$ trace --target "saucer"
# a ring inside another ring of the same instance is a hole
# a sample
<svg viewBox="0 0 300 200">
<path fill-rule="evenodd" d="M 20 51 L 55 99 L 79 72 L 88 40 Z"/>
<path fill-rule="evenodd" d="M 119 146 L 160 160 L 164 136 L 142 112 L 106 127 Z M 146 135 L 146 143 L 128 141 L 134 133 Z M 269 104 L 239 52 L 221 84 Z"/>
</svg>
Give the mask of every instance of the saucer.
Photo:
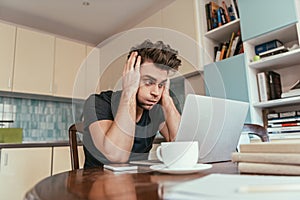
<svg viewBox="0 0 300 200">
<path fill-rule="evenodd" d="M 193 167 L 185 168 L 169 168 L 165 165 L 161 164 L 162 165 L 154 165 L 150 166 L 150 170 L 151 168 L 152 170 L 164 173 L 173 174 L 187 174 L 194 173 L 211 168 L 213 166 L 210 164 L 197 164 Z"/>
</svg>

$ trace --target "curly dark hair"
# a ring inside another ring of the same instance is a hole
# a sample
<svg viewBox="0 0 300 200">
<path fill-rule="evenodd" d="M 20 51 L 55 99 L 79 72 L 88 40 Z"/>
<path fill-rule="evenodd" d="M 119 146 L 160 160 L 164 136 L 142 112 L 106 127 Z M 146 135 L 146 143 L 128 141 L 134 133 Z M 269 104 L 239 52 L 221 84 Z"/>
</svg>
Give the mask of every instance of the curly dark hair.
<svg viewBox="0 0 300 200">
<path fill-rule="evenodd" d="M 129 58 L 131 53 L 135 51 L 141 56 L 141 64 L 145 62 L 146 61 L 150 61 L 154 63 L 155 65 L 161 69 L 169 71 L 170 70 L 178 70 L 178 69 L 181 64 L 181 59 L 177 58 L 178 52 L 170 47 L 169 45 L 165 44 L 161 41 L 157 41 L 156 43 L 153 43 L 149 40 L 145 40 L 144 42 L 134 47 L 132 47 L 129 53 L 128 58 Z"/>
</svg>

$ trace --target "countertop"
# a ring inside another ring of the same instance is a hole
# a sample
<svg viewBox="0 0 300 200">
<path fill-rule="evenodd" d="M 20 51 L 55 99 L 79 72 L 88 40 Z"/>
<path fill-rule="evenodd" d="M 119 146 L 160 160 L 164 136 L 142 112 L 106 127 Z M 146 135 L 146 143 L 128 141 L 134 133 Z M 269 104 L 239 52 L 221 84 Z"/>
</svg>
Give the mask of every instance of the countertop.
<svg viewBox="0 0 300 200">
<path fill-rule="evenodd" d="M 0 143 L 0 149 L 3 148 L 27 148 L 44 147 L 54 147 L 65 146 L 69 146 L 69 141 L 29 141 L 31 142 L 14 143 Z"/>
</svg>

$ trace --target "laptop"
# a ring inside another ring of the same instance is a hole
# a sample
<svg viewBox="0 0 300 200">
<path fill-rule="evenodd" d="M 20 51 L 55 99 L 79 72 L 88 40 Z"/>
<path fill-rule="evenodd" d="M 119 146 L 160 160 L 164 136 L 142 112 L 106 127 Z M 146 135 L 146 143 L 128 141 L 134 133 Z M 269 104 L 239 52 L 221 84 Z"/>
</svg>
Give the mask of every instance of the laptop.
<svg viewBox="0 0 300 200">
<path fill-rule="evenodd" d="M 245 102 L 199 95 L 193 94 L 188 94 L 186 98 L 177 135 L 175 141 L 198 141 L 199 149 L 199 158 L 198 162 L 203 163 L 211 163 L 231 160 L 231 154 L 236 151 L 236 150 L 249 107 L 249 103 Z M 146 163 L 145 161 L 141 161 L 141 164 Z M 136 160 L 134 164 L 139 164 Z"/>
<path fill-rule="evenodd" d="M 239 101 L 192 94 L 188 94 L 186 98 L 176 139 L 175 141 L 198 141 L 199 149 L 199 163 L 211 163 L 231 160 L 231 154 L 236 151 L 236 150 L 247 114 L 248 113 L 249 103 Z"/>
</svg>

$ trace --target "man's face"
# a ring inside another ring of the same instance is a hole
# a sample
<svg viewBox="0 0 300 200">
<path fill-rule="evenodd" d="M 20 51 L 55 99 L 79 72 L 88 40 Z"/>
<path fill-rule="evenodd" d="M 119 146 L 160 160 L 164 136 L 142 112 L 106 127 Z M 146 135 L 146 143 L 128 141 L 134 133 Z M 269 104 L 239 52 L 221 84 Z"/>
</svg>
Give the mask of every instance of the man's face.
<svg viewBox="0 0 300 200">
<path fill-rule="evenodd" d="M 167 81 L 168 76 L 168 72 L 167 70 L 163 70 L 157 67 L 151 62 L 146 61 L 141 65 L 140 72 L 140 83 L 137 95 L 137 102 L 138 106 L 144 109 L 149 110 L 156 104 L 158 103 L 161 98 L 163 92 Z"/>
</svg>

